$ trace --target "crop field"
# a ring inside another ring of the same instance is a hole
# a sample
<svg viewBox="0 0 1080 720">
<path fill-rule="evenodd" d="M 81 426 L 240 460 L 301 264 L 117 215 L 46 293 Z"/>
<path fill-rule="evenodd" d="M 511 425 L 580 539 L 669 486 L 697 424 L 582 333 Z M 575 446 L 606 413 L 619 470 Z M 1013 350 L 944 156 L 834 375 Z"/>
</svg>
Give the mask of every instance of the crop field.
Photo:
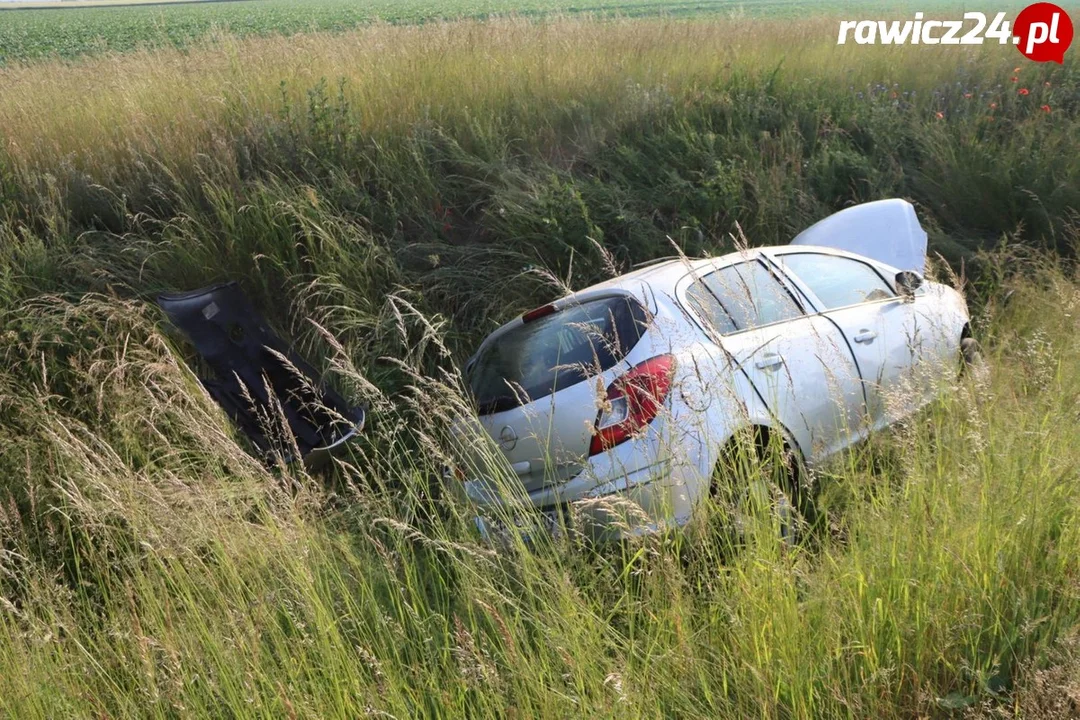
<svg viewBox="0 0 1080 720">
<path fill-rule="evenodd" d="M 131 4 L 121 7 L 67 7 L 52 9 L 17 9 L 4 13 L 6 4 L 12 9 L 21 3 L 0 2 L 0 64 L 56 57 L 70 58 L 108 50 L 123 51 L 143 47 L 168 46 L 183 47 L 213 31 L 239 35 L 291 34 L 313 30 L 342 31 L 367 23 L 413 23 L 444 19 L 479 18 L 502 15 L 538 16 L 548 14 L 575 14 L 635 16 L 753 15 L 795 17 L 811 12 L 867 11 L 878 6 L 868 0 L 829 0 L 823 3 L 806 0 L 585 0 L 579 3 L 568 0 L 302 0 L 212 0 L 200 2 Z M 957 6 L 949 0 L 931 0 L 916 4 L 921 11 Z M 893 13 L 911 4 L 906 2 L 893 5 Z"/>
<path fill-rule="evenodd" d="M 1080 226 L 1080 69 L 1071 50 L 1063 65 L 1028 63 L 1011 47 L 835 46 L 836 19 L 768 13 L 596 18 L 585 14 L 352 26 L 304 5 L 269 0 L 166 9 L 201 25 L 137 25 L 141 36 L 91 47 L 80 29 L 64 47 L 67 18 L 107 24 L 159 9 L 0 11 L 0 36 L 9 57 L 38 59 L 0 66 L 0 715 L 7 717 L 790 718 L 1073 717 L 1080 677 Z M 659 256 L 727 253 L 741 234 L 753 245 L 785 243 L 806 225 L 852 202 L 907 197 L 930 234 L 934 276 L 965 289 L 989 372 L 963 377 L 920 415 L 816 469 L 816 518 L 796 545 L 782 542 L 766 521 L 736 535 L 707 508 L 686 528 L 618 544 L 594 545 L 572 535 L 495 547 L 478 537 L 456 481 L 442 475 L 459 442 L 448 427 L 471 410 L 459 367 L 486 334 L 517 314 Z M 326 475 L 262 464 L 188 370 L 191 351 L 155 307 L 155 294 L 236 279 L 272 324 L 348 398 L 371 408 L 363 440 Z M 393 4 L 400 20 L 442 15 L 419 5 Z M 214 13 L 232 13 L 227 28 L 203 35 Z"/>
</svg>

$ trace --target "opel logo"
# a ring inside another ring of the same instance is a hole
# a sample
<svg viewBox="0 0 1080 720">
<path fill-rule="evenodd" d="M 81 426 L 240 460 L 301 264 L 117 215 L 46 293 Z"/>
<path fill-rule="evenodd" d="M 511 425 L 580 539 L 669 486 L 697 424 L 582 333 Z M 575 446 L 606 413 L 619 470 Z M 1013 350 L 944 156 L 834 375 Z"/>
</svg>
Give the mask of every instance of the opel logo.
<svg viewBox="0 0 1080 720">
<path fill-rule="evenodd" d="M 500 447 L 504 450 L 508 451 L 515 448 L 518 437 L 515 431 L 511 426 L 507 425 L 502 428 L 498 437 Z"/>
</svg>

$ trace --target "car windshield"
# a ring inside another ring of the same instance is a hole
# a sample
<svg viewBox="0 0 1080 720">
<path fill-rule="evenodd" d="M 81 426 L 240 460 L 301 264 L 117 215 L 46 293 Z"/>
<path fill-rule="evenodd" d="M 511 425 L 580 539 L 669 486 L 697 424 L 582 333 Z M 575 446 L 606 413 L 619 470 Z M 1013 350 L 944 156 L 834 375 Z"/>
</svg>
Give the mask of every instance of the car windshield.
<svg viewBox="0 0 1080 720">
<path fill-rule="evenodd" d="M 567 307 L 509 330 L 482 349 L 468 370 L 468 384 L 483 414 L 502 411 L 545 397 L 610 368 L 623 359 L 638 342 L 648 322 L 646 312 L 636 300 L 624 295 L 598 299 Z"/>
</svg>

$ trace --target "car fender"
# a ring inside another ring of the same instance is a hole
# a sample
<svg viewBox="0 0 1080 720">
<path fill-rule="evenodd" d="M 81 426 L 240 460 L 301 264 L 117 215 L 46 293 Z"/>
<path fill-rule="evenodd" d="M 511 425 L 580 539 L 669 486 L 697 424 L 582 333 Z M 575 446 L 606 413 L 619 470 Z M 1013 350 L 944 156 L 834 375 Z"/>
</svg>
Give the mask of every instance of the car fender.
<svg viewBox="0 0 1080 720">
<path fill-rule="evenodd" d="M 739 432 L 756 427 L 765 427 L 774 433 L 779 432 L 787 445 L 805 456 L 805 450 L 790 431 L 777 421 L 753 386 L 749 379 L 741 370 L 730 365 L 720 375 L 726 375 L 731 383 L 717 383 L 715 368 L 702 367 L 711 357 L 704 361 L 695 352 L 687 352 L 681 356 L 680 368 L 675 385 L 676 396 L 672 407 L 682 406 L 681 410 L 673 413 L 672 424 L 685 429 L 699 446 L 698 457 L 702 472 L 710 475 L 721 458 L 725 448 Z"/>
</svg>

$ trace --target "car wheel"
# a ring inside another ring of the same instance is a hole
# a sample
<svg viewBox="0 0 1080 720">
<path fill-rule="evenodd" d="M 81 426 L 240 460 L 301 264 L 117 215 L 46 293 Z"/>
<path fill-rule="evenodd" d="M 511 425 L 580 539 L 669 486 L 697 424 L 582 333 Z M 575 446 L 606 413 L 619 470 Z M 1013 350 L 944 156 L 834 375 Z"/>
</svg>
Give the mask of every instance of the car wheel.
<svg viewBox="0 0 1080 720">
<path fill-rule="evenodd" d="M 744 539 L 751 534 L 756 523 L 764 522 L 769 524 L 772 532 L 786 544 L 794 544 L 805 531 L 807 524 L 807 507 L 804 489 L 800 487 L 800 479 L 806 475 L 800 455 L 785 444 L 769 443 L 766 433 L 758 431 L 734 440 L 725 451 L 714 472 L 710 489 L 713 500 L 721 507 L 722 513 L 740 538 Z"/>
<path fill-rule="evenodd" d="M 970 374 L 977 375 L 983 372 L 986 366 L 979 343 L 974 338 L 966 337 L 961 340 L 960 347 L 960 372 L 961 376 Z"/>
</svg>

